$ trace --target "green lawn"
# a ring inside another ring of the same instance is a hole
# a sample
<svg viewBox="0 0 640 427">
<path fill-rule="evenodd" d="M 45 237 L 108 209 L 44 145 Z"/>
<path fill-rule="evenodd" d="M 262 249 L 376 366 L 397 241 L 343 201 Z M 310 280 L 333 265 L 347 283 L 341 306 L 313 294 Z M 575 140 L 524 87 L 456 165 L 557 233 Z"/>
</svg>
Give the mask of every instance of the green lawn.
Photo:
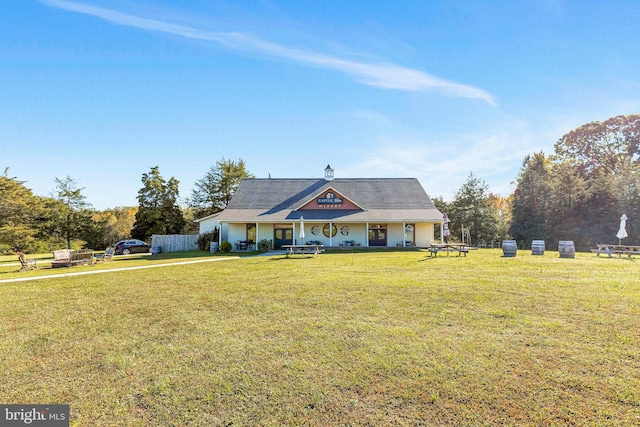
<svg viewBox="0 0 640 427">
<path fill-rule="evenodd" d="M 255 426 L 504 425 L 525 426 L 640 425 L 640 259 L 598 257 L 580 253 L 573 259 L 560 259 L 555 251 L 540 257 L 521 250 L 516 258 L 503 258 L 501 250 L 477 250 L 464 257 L 457 256 L 430 258 L 425 251 L 326 253 L 316 258 L 257 257 L 83 276 L 0 284 L 0 403 L 70 403 L 72 426 Z M 143 265 L 163 259 L 116 260 L 113 265 Z M 9 271 L 2 266 L 0 279 L 25 276 Z M 97 266 L 70 269 L 112 268 Z"/>
<path fill-rule="evenodd" d="M 113 261 L 103 262 L 99 261 L 93 266 L 88 265 L 76 266 L 69 268 L 51 268 L 52 254 L 27 255 L 27 260 L 36 259 L 38 270 L 20 271 L 20 264 L 17 256 L 0 256 L 0 283 L 13 279 L 23 279 L 31 277 L 50 276 L 65 274 L 76 274 L 123 268 L 146 267 L 154 265 L 160 265 L 193 261 L 205 261 L 222 257 L 226 258 L 231 257 L 237 258 L 238 254 L 218 252 L 214 254 L 201 251 L 190 251 L 178 253 L 165 253 L 157 255 L 146 254 L 118 255 L 114 256 Z M 248 252 L 239 254 L 242 256 L 250 256 L 258 252 Z"/>
</svg>

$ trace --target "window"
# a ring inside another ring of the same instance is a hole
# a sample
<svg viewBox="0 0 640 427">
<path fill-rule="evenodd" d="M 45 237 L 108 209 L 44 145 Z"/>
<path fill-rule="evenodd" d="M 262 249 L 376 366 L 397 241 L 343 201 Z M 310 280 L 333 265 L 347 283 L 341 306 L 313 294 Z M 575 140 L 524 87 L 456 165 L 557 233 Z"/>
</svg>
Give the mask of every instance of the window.
<svg viewBox="0 0 640 427">
<path fill-rule="evenodd" d="M 325 224 L 323 228 L 323 233 L 325 237 L 330 237 L 329 234 L 329 229 L 330 225 L 329 224 Z M 337 233 L 337 227 L 335 224 L 331 224 L 331 237 L 335 237 Z"/>
<path fill-rule="evenodd" d="M 405 227 L 405 241 L 407 245 L 413 245 L 415 241 L 415 225 L 413 224 L 406 224 Z"/>
<path fill-rule="evenodd" d="M 256 224 L 247 224 L 246 229 L 246 239 L 247 241 L 256 242 Z"/>
</svg>

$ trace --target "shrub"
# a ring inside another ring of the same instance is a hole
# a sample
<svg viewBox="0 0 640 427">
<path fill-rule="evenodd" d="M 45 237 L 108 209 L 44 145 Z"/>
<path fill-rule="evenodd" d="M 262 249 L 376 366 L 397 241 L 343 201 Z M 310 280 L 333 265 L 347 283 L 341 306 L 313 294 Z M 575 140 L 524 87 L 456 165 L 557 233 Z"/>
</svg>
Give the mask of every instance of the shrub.
<svg viewBox="0 0 640 427">
<path fill-rule="evenodd" d="M 258 250 L 261 251 L 265 252 L 269 250 L 271 247 L 271 241 L 266 239 L 262 239 L 258 244 Z"/>
<path fill-rule="evenodd" d="M 201 234 L 198 238 L 198 242 L 197 240 L 199 250 L 209 250 L 211 241 L 214 241 L 214 232 L 208 232 Z"/>
<path fill-rule="evenodd" d="M 232 248 L 232 244 L 231 243 L 227 241 L 223 241 L 220 245 L 220 248 L 219 248 L 221 252 L 230 252 Z"/>
</svg>

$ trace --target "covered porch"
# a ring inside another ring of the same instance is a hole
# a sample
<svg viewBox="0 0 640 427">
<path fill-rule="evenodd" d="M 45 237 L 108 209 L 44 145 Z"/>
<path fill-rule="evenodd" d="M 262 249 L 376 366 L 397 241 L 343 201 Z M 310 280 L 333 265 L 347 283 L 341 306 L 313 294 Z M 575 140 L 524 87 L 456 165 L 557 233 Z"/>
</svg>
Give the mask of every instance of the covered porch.
<svg viewBox="0 0 640 427">
<path fill-rule="evenodd" d="M 222 231 L 220 235 L 220 243 L 225 240 L 231 243 L 234 251 L 255 250 L 266 244 L 271 249 L 278 249 L 285 245 L 322 245 L 329 248 L 399 247 L 428 247 L 436 243 L 434 238 L 435 230 L 441 224 L 430 222 L 378 222 L 372 223 L 320 221 L 307 220 L 303 217 L 289 222 L 282 221 L 274 222 L 234 222 L 222 223 Z"/>
</svg>

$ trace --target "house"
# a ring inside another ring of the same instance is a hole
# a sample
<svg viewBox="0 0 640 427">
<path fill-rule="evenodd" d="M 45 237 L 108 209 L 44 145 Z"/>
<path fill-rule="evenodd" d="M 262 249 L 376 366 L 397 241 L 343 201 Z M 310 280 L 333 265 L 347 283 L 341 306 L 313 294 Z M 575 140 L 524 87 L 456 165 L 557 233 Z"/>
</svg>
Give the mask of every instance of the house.
<svg viewBox="0 0 640 427">
<path fill-rule="evenodd" d="M 220 242 L 229 241 L 237 249 L 246 247 L 246 242 L 270 241 L 272 247 L 277 249 L 286 244 L 321 243 L 326 246 L 360 246 L 364 247 L 429 246 L 434 242 L 434 227 L 442 227 L 443 215 L 435 206 L 417 179 L 413 178 L 334 178 L 334 170 L 328 165 L 323 179 L 260 179 L 252 178 L 242 180 L 225 210 L 213 216 L 198 220 L 201 232 L 213 230 L 213 221 L 220 226 Z M 245 246 L 238 246 L 240 242 Z"/>
</svg>

